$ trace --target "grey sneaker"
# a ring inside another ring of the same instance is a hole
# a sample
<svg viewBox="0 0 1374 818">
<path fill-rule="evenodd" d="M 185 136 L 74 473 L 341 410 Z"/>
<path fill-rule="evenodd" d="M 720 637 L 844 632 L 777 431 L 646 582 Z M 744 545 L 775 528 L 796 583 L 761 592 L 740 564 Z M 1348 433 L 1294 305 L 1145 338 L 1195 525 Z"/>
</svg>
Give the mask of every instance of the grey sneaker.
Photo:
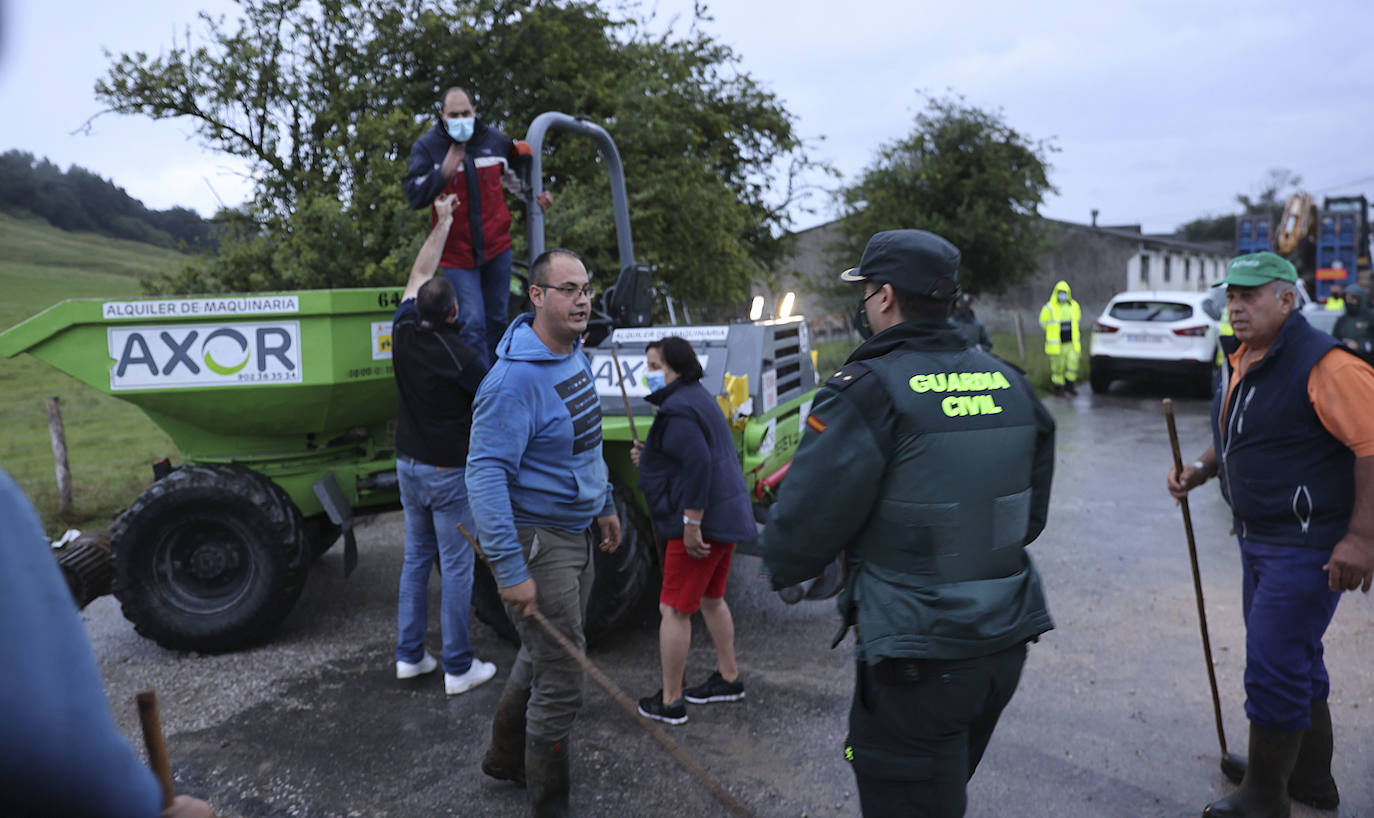
<svg viewBox="0 0 1374 818">
<path fill-rule="evenodd" d="M 662 689 L 654 694 L 640 699 L 638 707 L 639 714 L 647 718 L 673 725 L 679 725 L 689 721 L 684 703 L 681 698 L 671 704 L 665 705 L 662 700 Z"/>
<path fill-rule="evenodd" d="M 738 701 L 745 697 L 744 685 L 739 677 L 734 682 L 727 682 L 717 670 L 702 684 L 684 689 L 684 697 L 688 703 L 698 704 Z"/>
</svg>

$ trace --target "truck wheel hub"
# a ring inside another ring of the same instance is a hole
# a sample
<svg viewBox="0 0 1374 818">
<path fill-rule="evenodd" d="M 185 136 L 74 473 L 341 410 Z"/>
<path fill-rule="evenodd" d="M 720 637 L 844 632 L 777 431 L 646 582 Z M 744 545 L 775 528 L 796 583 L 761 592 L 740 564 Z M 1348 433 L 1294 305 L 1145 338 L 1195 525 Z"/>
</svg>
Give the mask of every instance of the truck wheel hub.
<svg viewBox="0 0 1374 818">
<path fill-rule="evenodd" d="M 234 561 L 229 549 L 222 544 L 203 544 L 197 547 L 192 554 L 189 563 L 189 567 L 192 575 L 199 580 L 206 581 L 212 580 L 221 576 L 229 569 Z"/>
</svg>

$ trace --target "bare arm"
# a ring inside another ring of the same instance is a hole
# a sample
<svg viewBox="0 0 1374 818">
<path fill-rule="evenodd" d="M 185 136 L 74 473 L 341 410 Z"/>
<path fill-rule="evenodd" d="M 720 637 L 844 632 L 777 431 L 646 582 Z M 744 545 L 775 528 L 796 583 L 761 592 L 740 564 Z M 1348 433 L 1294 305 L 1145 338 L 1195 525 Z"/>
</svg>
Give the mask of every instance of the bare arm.
<svg viewBox="0 0 1374 818">
<path fill-rule="evenodd" d="M 457 205 L 457 197 L 451 194 L 434 200 L 434 206 L 437 219 L 419 252 L 414 263 L 403 295 L 402 300 L 413 298 L 424 283 L 432 278 L 437 269 L 452 221 L 454 207 Z"/>
</svg>

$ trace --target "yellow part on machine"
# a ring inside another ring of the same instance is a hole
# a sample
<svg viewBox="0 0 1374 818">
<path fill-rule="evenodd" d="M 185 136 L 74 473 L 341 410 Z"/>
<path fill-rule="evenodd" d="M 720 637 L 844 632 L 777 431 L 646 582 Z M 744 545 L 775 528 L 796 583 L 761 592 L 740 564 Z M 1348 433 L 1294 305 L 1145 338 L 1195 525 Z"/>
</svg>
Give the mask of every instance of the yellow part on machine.
<svg viewBox="0 0 1374 818">
<path fill-rule="evenodd" d="M 1277 251 L 1280 255 L 1289 256 L 1297 250 L 1302 240 L 1313 235 L 1317 222 L 1317 212 L 1310 195 L 1306 193 L 1296 193 L 1289 197 L 1275 237 Z"/>
</svg>

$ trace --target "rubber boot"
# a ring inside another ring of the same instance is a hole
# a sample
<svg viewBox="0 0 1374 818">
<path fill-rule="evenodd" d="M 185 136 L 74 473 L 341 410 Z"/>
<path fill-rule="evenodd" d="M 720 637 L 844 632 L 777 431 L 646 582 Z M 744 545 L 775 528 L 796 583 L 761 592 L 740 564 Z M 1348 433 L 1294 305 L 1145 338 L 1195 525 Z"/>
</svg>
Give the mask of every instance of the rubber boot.
<svg viewBox="0 0 1374 818">
<path fill-rule="evenodd" d="M 1289 780 L 1288 791 L 1291 799 L 1322 810 L 1335 810 L 1341 799 L 1330 768 L 1333 751 L 1333 737 L 1329 706 L 1326 700 L 1312 702 L 1310 714 L 1311 724 L 1304 736 L 1293 772 Z M 1229 754 L 1222 761 L 1221 768 L 1226 777 L 1235 783 L 1239 783 L 1245 774 L 1247 761 L 1244 756 Z"/>
<path fill-rule="evenodd" d="M 570 784 L 570 771 L 567 740 L 551 741 L 543 739 L 531 738 L 526 741 L 526 755 L 525 762 L 527 786 L 534 818 L 574 818 L 569 806 Z"/>
<path fill-rule="evenodd" d="M 495 779 L 512 781 L 522 787 L 526 785 L 525 765 L 526 747 L 526 709 L 531 693 L 528 688 L 522 689 L 508 687 L 503 690 L 493 719 L 490 745 L 482 761 L 481 768 L 484 774 Z"/>
<path fill-rule="evenodd" d="M 1290 818 L 1291 806 L 1287 790 L 1289 779 L 1295 764 L 1305 731 L 1287 732 L 1264 727 L 1252 723 L 1250 727 L 1249 746 L 1249 762 L 1239 790 L 1226 798 L 1208 805 L 1202 813 L 1203 818 Z"/>
</svg>

